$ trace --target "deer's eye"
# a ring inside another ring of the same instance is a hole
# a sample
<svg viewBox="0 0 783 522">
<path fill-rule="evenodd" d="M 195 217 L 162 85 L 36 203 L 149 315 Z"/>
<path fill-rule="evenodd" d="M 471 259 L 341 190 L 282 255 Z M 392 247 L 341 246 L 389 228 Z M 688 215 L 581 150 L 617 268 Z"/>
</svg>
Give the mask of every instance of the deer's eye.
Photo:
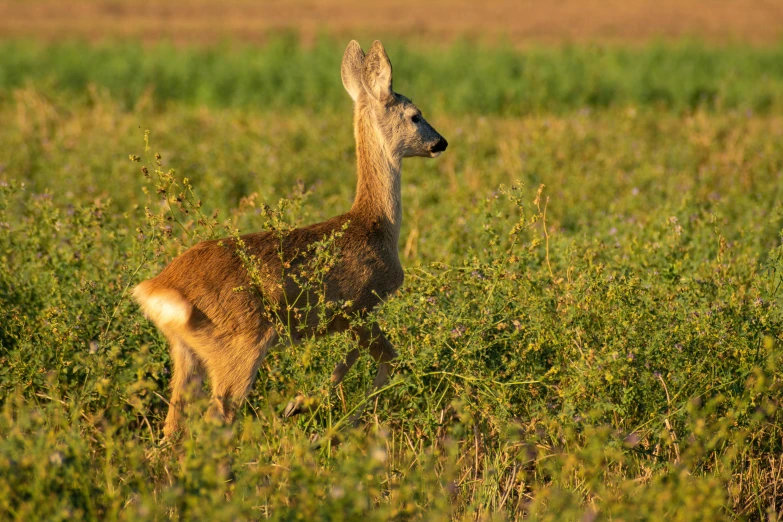
<svg viewBox="0 0 783 522">
<path fill-rule="evenodd" d="M 411 116 L 411 121 L 416 124 L 420 122 L 421 119 L 419 115 L 418 114 Z"/>
</svg>

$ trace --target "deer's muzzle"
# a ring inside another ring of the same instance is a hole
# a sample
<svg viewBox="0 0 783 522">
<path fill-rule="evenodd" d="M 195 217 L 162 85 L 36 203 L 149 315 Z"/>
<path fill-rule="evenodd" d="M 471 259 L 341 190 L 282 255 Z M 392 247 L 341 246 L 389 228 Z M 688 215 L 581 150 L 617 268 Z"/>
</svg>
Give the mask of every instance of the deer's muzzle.
<svg viewBox="0 0 783 522">
<path fill-rule="evenodd" d="M 431 147 L 430 152 L 434 154 L 437 154 L 446 150 L 448 143 L 445 139 L 441 137 L 438 142 L 437 142 Z"/>
</svg>

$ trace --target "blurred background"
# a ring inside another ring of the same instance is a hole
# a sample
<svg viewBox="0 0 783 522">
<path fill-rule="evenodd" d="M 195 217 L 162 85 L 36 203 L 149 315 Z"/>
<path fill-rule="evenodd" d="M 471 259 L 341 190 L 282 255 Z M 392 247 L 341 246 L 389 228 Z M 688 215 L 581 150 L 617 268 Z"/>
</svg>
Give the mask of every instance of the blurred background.
<svg viewBox="0 0 783 522">
<path fill-rule="evenodd" d="M 367 2 L 316 0 L 220 1 L 37 0 L 28 2 L 1 0 L 0 11 L 0 102 L 16 87 L 36 85 L 48 91 L 85 97 L 88 87 L 102 88 L 127 108 L 144 98 L 156 104 L 174 101 L 213 106 L 235 106 L 268 109 L 297 106 L 316 111 L 343 108 L 344 95 L 337 79 L 340 56 L 347 39 L 357 39 L 366 46 L 381 38 L 392 51 L 397 79 L 414 94 L 427 93 L 429 110 L 518 116 L 634 104 L 669 109 L 712 107 L 766 111 L 779 106 L 783 90 L 782 3 L 766 0 L 631 0 L 538 2 L 529 0 Z"/>
<path fill-rule="evenodd" d="M 319 0 L 178 0 L 165 2 L 112 0 L 3 0 L 0 4 L 0 36 L 41 38 L 47 40 L 75 38 L 97 41 L 130 38 L 150 42 L 163 40 L 183 44 L 210 44 L 228 39 L 257 42 L 267 40 L 273 31 L 291 30 L 308 43 L 323 33 L 338 37 L 396 37 L 442 43 L 465 37 L 509 41 L 517 45 L 536 43 L 555 44 L 585 42 L 643 43 L 653 39 L 699 38 L 717 43 L 742 41 L 760 45 L 778 42 L 783 26 L 783 3 L 770 0 L 572 0 L 543 1 L 525 0 L 401 0 L 397 1 Z"/>
</svg>

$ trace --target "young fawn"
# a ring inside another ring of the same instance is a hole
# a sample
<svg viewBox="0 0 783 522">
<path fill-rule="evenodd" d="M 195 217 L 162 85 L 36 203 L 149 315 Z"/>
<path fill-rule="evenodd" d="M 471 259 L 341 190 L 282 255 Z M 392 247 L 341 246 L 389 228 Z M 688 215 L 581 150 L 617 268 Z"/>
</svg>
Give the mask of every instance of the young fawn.
<svg viewBox="0 0 783 522">
<path fill-rule="evenodd" d="M 347 305 L 348 316 L 361 316 L 401 286 L 404 277 L 397 250 L 402 216 L 401 197 L 401 159 L 415 156 L 436 157 L 447 148 L 447 141 L 423 118 L 418 108 L 407 98 L 392 91 L 392 66 L 381 42 L 375 41 L 366 56 L 357 41 L 351 41 L 344 54 L 341 69 L 342 82 L 353 100 L 358 179 L 356 197 L 350 211 L 324 222 L 286 232 L 282 237 L 268 231 L 241 236 L 244 250 L 255 258 L 269 284 L 258 285 L 258 293 L 235 290 L 249 284 L 249 275 L 237 251 L 239 246 L 234 238 L 201 242 L 174 259 L 157 277 L 141 282 L 132 293 L 144 312 L 168 338 L 173 362 L 172 392 L 163 434 L 169 438 L 179 429 L 187 395 L 199 391 L 204 371 L 209 378 L 213 395 L 208 413 L 228 423 L 250 389 L 266 352 L 279 341 L 269 308 L 277 308 L 281 313 L 287 304 L 318 301 L 288 276 L 308 261 L 310 245 L 334 234 L 340 257 L 325 275 L 322 287 L 327 301 Z M 384 385 L 396 352 L 377 325 L 353 327 L 342 313 L 328 318 L 326 334 L 350 330 L 362 348 L 366 348 L 379 365 L 372 389 Z M 293 338 L 324 333 L 316 313 L 289 323 Z M 355 347 L 335 369 L 330 380 L 336 386 L 360 355 Z M 285 415 L 293 413 L 301 406 L 301 399 L 290 403 Z"/>
</svg>

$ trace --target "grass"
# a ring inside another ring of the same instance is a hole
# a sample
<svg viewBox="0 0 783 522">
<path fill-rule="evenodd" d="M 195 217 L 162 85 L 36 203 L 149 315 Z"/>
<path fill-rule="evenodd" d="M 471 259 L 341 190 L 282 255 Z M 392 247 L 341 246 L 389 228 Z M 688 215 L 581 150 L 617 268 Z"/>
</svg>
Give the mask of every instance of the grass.
<svg viewBox="0 0 783 522">
<path fill-rule="evenodd" d="M 421 79 L 406 61 L 425 56 L 399 47 L 391 51 L 399 91 L 412 95 L 451 146 L 438 160 L 405 160 L 403 179 L 404 217 L 400 248 L 407 282 L 376 314 L 400 354 L 389 385 L 374 399 L 359 430 L 343 429 L 340 422 L 361 402 L 375 370 L 368 356 L 361 359 L 336 394 L 326 392 L 330 369 L 351 349 L 353 340 L 339 335 L 270 353 L 234 427 L 215 426 L 196 418 L 180 448 L 160 442 L 169 378 L 166 342 L 128 299 L 127 288 L 160 270 L 175 254 L 202 238 L 261 229 L 269 219 L 261 204 L 291 201 L 279 218 L 290 224 L 312 223 L 348 209 L 355 181 L 349 98 L 331 73 L 323 110 L 299 107 L 309 99 L 298 94 L 272 111 L 188 98 L 159 100 L 99 83 L 84 93 L 58 88 L 65 77 L 58 72 L 7 91 L 0 109 L 0 296 L 0 519 L 42 519 L 379 520 L 667 520 L 776 519 L 781 510 L 781 316 L 779 291 L 783 266 L 781 187 L 783 122 L 774 103 L 762 114 L 706 105 L 665 107 L 630 98 L 586 111 L 582 103 L 542 106 L 523 117 L 448 100 L 446 86 L 461 90 L 460 70 Z M 280 411 L 301 390 L 321 405 L 314 414 L 284 421 Z M 198 88 L 218 93 L 221 78 L 205 76 Z M 212 51 L 217 62 L 238 75 L 239 64 Z M 123 57 L 132 47 L 87 51 Z M 750 50 L 703 50 L 723 58 Z M 550 52 L 585 57 L 596 51 L 579 49 Z M 681 51 L 656 49 L 664 63 Z M 295 56 L 314 61 L 320 47 Z M 510 56 L 500 49 L 486 67 Z M 144 151 L 144 130 L 150 129 L 150 150 Z M 281 63 L 279 73 L 303 71 Z M 441 89 L 427 94 L 428 81 Z M 75 47 L 53 48 L 53 56 Z M 470 53 L 459 47 L 443 53 Z"/>
<path fill-rule="evenodd" d="M 634 48 L 611 46 L 568 46 L 561 48 L 534 48 L 522 51 L 507 47 L 488 47 L 465 42 L 443 47 L 412 48 L 390 42 L 389 53 L 393 55 L 397 88 L 443 113 L 495 116 L 564 113 L 586 108 L 641 106 L 675 110 L 691 110 L 702 107 L 718 111 L 730 109 L 780 113 L 783 106 L 783 46 L 756 48 L 738 45 L 715 49 L 697 42 L 673 44 L 662 43 Z M 205 48 L 179 48 L 163 44 L 148 47 L 127 43 L 95 47 L 80 43 L 47 45 L 31 42 L 0 42 L 0 101 L 9 102 L 12 90 L 27 86 L 67 95 L 80 103 L 89 102 L 89 85 L 106 90 L 128 109 L 143 97 L 160 106 L 172 103 L 200 106 L 285 110 L 296 107 L 324 113 L 344 106 L 345 96 L 339 81 L 339 65 L 346 42 L 324 39 L 305 49 L 294 36 L 281 36 L 262 48 L 234 45 Z"/>
</svg>

